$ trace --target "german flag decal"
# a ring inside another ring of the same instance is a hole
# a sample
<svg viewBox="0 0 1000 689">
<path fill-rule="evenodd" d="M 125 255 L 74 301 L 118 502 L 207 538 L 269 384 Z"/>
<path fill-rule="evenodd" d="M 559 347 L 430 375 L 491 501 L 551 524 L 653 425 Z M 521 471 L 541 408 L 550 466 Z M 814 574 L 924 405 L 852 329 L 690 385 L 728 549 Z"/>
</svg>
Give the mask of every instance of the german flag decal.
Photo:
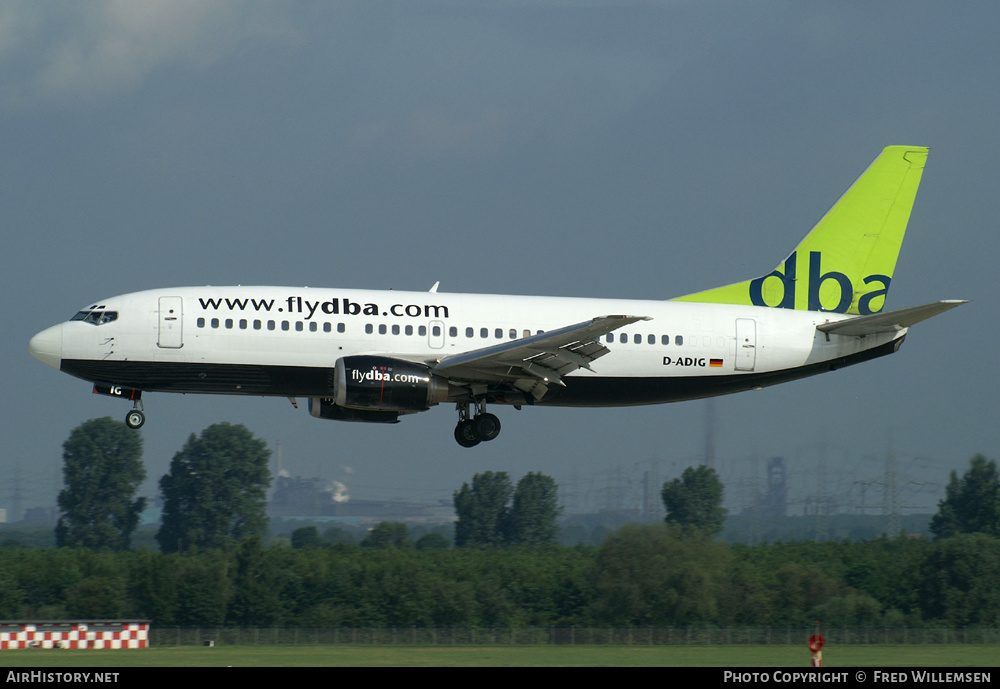
<svg viewBox="0 0 1000 689">
<path fill-rule="evenodd" d="M 710 367 L 722 367 L 723 365 L 723 360 L 721 359 L 710 359 L 709 366 Z"/>
</svg>

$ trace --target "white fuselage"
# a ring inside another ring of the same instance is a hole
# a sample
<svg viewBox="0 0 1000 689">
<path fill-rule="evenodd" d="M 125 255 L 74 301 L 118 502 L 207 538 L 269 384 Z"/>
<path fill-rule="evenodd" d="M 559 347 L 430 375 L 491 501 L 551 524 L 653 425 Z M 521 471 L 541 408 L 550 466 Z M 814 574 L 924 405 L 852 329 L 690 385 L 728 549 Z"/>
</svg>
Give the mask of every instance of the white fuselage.
<svg viewBox="0 0 1000 689">
<path fill-rule="evenodd" d="M 810 375 L 894 351 L 906 330 L 863 337 L 824 335 L 815 326 L 846 317 L 839 314 L 764 307 L 680 302 L 272 287 L 188 287 L 138 292 L 110 298 L 87 308 L 89 312 L 115 314 L 104 324 L 93 318 L 63 323 L 40 333 L 31 341 L 32 354 L 57 368 L 90 381 L 152 391 L 321 397 L 329 394 L 329 374 L 339 358 L 370 353 L 431 365 L 451 355 L 481 349 L 603 315 L 626 314 L 647 317 L 601 336 L 599 341 L 610 351 L 591 365 L 566 375 L 565 384 L 530 403 L 576 406 L 609 406 L 666 402 L 734 392 Z"/>
</svg>

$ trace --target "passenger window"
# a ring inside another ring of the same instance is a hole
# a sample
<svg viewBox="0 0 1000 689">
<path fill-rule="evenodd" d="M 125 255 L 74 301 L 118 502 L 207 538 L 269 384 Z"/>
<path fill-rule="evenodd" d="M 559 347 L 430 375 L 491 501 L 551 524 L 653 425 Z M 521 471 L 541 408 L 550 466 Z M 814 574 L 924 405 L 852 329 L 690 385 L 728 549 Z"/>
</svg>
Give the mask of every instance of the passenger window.
<svg viewBox="0 0 1000 689">
<path fill-rule="evenodd" d="M 378 330 L 379 334 L 383 335 L 387 333 L 387 328 L 385 324 L 381 324 L 378 326 Z"/>
<path fill-rule="evenodd" d="M 289 331 L 290 329 L 290 323 L 287 321 L 282 321 L 281 324 L 281 329 L 284 331 Z"/>
<path fill-rule="evenodd" d="M 651 334 L 647 336 L 647 343 L 650 345 L 655 345 L 656 340 L 655 335 Z"/>
<path fill-rule="evenodd" d="M 200 316 L 197 320 L 197 327 L 200 328 L 204 328 L 206 324 L 205 318 L 201 317 Z"/>
<path fill-rule="evenodd" d="M 225 324 L 226 329 L 232 329 L 234 324 L 234 323 L 233 319 L 226 319 Z"/>
<path fill-rule="evenodd" d="M 392 334 L 395 335 L 399 335 L 401 331 L 399 325 L 397 324 L 393 324 L 391 330 Z"/>
<path fill-rule="evenodd" d="M 332 324 L 326 321 L 323 325 L 323 331 L 324 333 L 328 333 L 332 332 Z"/>
<path fill-rule="evenodd" d="M 418 327 L 418 335 L 422 337 L 427 335 L 427 330 L 426 326 L 422 325 Z"/>
<path fill-rule="evenodd" d="M 304 329 L 304 325 L 302 321 L 297 321 L 295 324 L 295 330 L 301 333 Z"/>
<path fill-rule="evenodd" d="M 245 330 L 248 328 L 248 322 L 246 319 L 242 319 L 239 321 L 239 325 L 240 329 Z"/>
<path fill-rule="evenodd" d="M 661 338 L 661 344 L 664 345 L 669 345 L 670 343 L 670 336 L 668 335 L 662 335 Z"/>
<path fill-rule="evenodd" d="M 513 340 L 517 338 L 517 336 L 516 329 L 512 328 L 509 331 L 509 338 Z"/>
<path fill-rule="evenodd" d="M 498 328 L 496 328 L 494 332 L 495 338 L 498 339 L 502 339 L 503 335 L 503 333 L 502 329 Z"/>
<path fill-rule="evenodd" d="M 471 327 L 467 327 L 465 330 L 465 337 L 470 338 L 474 337 L 474 329 Z"/>
<path fill-rule="evenodd" d="M 214 328 L 219 328 L 220 324 L 220 322 L 218 318 L 213 318 L 211 321 L 211 327 Z"/>
<path fill-rule="evenodd" d="M 345 329 L 345 324 L 341 322 L 342 323 L 338 323 L 337 328 L 337 332 L 340 333 L 344 333 L 346 328 Z"/>
<path fill-rule="evenodd" d="M 253 329 L 256 330 L 260 330 L 262 327 L 262 322 L 259 320 L 254 320 L 253 325 Z"/>
<path fill-rule="evenodd" d="M 633 338 L 634 343 L 637 344 L 641 344 L 642 342 L 642 336 L 643 335 L 636 333 Z"/>
<path fill-rule="evenodd" d="M 628 338 L 627 334 L 621 332 L 620 337 L 620 343 L 625 344 L 628 342 Z"/>
<path fill-rule="evenodd" d="M 441 335 L 442 331 L 440 326 L 433 326 L 432 329 L 432 334 L 434 337 L 438 337 Z"/>
<path fill-rule="evenodd" d="M 366 334 L 373 334 L 374 330 L 373 326 L 370 322 L 365 325 L 365 330 Z"/>
<path fill-rule="evenodd" d="M 488 329 L 486 328 L 481 328 L 480 331 L 480 337 L 484 339 L 488 337 Z"/>
<path fill-rule="evenodd" d="M 276 325 L 275 321 L 271 320 L 269 320 L 267 324 L 267 328 L 269 331 L 273 331 L 276 329 Z"/>
<path fill-rule="evenodd" d="M 409 336 L 413 335 L 413 326 L 411 325 L 406 325 L 404 330 L 405 334 L 405 335 Z"/>
<path fill-rule="evenodd" d="M 683 345 L 683 336 L 675 336 L 675 345 L 679 346 Z"/>
<path fill-rule="evenodd" d="M 315 322 L 310 322 L 309 325 L 309 330 L 312 332 L 317 332 L 318 330 L 318 324 Z"/>
<path fill-rule="evenodd" d="M 458 333 L 458 328 L 453 326 L 449 328 L 449 335 L 452 337 L 457 337 Z"/>
<path fill-rule="evenodd" d="M 614 342 L 614 337 L 613 333 L 609 333 L 607 334 L 606 335 L 606 340 L 609 344 L 610 343 Z"/>
</svg>

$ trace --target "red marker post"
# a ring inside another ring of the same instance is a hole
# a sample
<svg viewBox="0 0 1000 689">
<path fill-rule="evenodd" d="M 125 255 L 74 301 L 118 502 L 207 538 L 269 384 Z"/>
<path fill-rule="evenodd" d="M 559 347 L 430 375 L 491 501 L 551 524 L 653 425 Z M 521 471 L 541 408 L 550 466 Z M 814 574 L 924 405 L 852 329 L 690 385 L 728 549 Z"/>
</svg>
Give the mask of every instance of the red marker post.
<svg viewBox="0 0 1000 689">
<path fill-rule="evenodd" d="M 809 638 L 809 648 L 812 653 L 812 667 L 822 667 L 822 649 L 825 643 L 823 635 L 815 634 Z"/>
</svg>

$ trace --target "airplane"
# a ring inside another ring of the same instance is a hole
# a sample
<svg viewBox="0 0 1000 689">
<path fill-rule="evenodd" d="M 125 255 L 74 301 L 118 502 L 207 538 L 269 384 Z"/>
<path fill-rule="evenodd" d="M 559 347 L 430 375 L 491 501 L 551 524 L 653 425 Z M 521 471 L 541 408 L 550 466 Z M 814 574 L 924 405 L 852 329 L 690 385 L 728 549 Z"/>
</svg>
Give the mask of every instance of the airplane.
<svg viewBox="0 0 1000 689">
<path fill-rule="evenodd" d="M 427 292 L 279 287 L 188 287 L 142 291 L 93 302 L 70 319 L 34 335 L 28 351 L 43 363 L 93 384 L 93 392 L 133 401 L 125 423 L 135 429 L 144 424 L 143 392 L 162 392 L 268 396 L 307 399 L 311 416 L 340 421 L 388 423 L 443 403 L 454 403 L 459 416 L 454 438 L 464 448 L 497 438 L 502 424 L 486 405 L 595 407 L 658 404 L 753 390 L 830 371 L 897 352 L 912 325 L 967 302 L 953 299 L 888 312 L 882 311 L 928 153 L 927 147 L 889 146 L 878 157 L 775 270 L 754 279 L 662 301 L 441 293 L 437 283 Z"/>
</svg>

